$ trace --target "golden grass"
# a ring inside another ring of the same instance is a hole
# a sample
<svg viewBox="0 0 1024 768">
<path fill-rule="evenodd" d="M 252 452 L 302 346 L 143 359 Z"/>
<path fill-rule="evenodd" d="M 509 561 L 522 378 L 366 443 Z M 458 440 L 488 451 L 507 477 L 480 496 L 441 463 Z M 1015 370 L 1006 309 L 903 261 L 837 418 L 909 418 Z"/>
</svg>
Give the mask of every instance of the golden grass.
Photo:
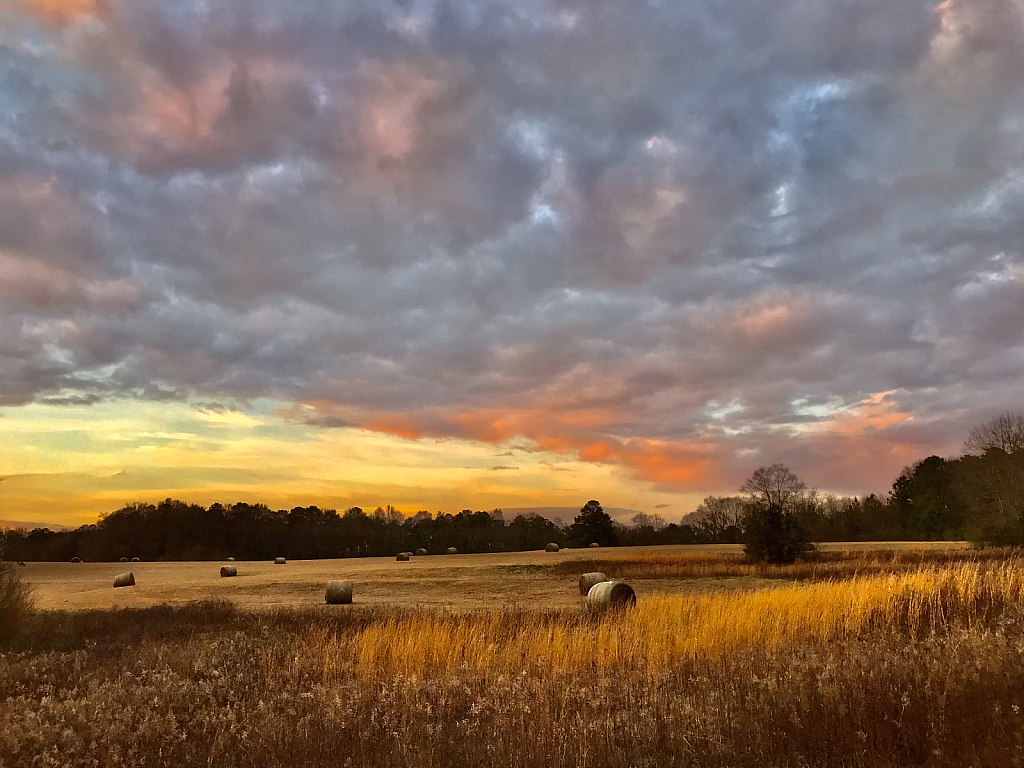
<svg viewBox="0 0 1024 768">
<path fill-rule="evenodd" d="M 885 548 L 830 550 L 819 551 L 809 559 L 781 565 L 749 561 L 741 553 L 696 551 L 613 554 L 599 558 L 574 559 L 554 566 L 555 573 L 570 575 L 596 570 L 604 572 L 615 578 L 648 580 L 665 579 L 752 578 L 795 580 L 826 580 L 874 574 L 906 572 L 925 566 L 951 565 L 961 563 L 999 563 L 1014 554 L 1010 548 L 966 549 L 951 546 L 947 548 Z"/>
<path fill-rule="evenodd" d="M 1007 554 L 1001 562 L 918 566 L 910 571 L 728 593 L 658 596 L 643 591 L 635 612 L 592 617 L 581 608 L 492 608 L 469 613 L 374 604 L 245 610 L 228 601 L 106 610 L 38 612 L 15 645 L 0 652 L 0 766 L 147 765 L 471 766 L 587 768 L 610 765 L 659 766 L 930 766 L 950 768 L 1024 765 L 1024 666 L 1021 661 L 1024 560 Z"/>
<path fill-rule="evenodd" d="M 600 617 L 590 616 L 581 610 L 560 612 L 490 611 L 459 615 L 433 612 L 405 614 L 342 633 L 328 625 L 310 628 L 294 659 L 295 664 L 321 670 L 325 682 L 353 670 L 368 676 L 433 676 L 468 670 L 487 679 L 536 669 L 563 672 L 610 668 L 656 673 L 683 659 L 717 657 L 742 649 L 855 638 L 868 630 L 895 629 L 913 634 L 986 624 L 994 617 L 1024 605 L 1024 561 L 1015 557 L 998 566 L 970 563 L 944 568 L 923 568 L 906 573 L 729 593 L 643 597 L 633 611 Z"/>
</svg>

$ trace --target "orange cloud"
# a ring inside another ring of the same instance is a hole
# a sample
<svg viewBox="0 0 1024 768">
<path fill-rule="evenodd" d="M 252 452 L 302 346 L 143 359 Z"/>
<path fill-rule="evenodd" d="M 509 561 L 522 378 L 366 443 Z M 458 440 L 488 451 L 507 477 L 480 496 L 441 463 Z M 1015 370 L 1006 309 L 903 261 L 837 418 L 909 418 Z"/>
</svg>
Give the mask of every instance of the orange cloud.
<svg viewBox="0 0 1024 768">
<path fill-rule="evenodd" d="M 757 459 L 737 458 L 737 445 L 719 435 L 688 440 L 670 440 L 616 437 L 614 432 L 624 416 L 610 408 L 572 408 L 559 401 L 545 407 L 491 408 L 453 413 L 444 409 L 424 410 L 406 414 L 365 414 L 357 417 L 326 402 L 307 402 L 300 407 L 306 409 L 298 420 L 313 424 L 307 411 L 343 419 L 366 429 L 410 439 L 425 437 L 447 437 L 496 444 L 515 439 L 526 439 L 537 450 L 573 457 L 581 462 L 622 467 L 639 479 L 671 491 L 703 491 L 736 487 L 736 474 L 748 471 L 750 461 L 768 462 L 789 452 L 797 456 L 821 451 L 831 457 L 826 463 L 834 470 L 843 467 L 851 472 L 818 471 L 824 482 L 839 487 L 848 487 L 848 474 L 875 466 L 884 476 L 891 471 L 891 462 L 879 462 L 879 456 L 887 454 L 901 462 L 918 455 L 922 448 L 885 431 L 912 419 L 912 414 L 898 410 L 891 391 L 872 394 L 855 407 L 814 425 L 791 440 L 776 432 L 772 437 L 752 437 L 753 454 L 771 450 Z"/>
<path fill-rule="evenodd" d="M 496 444 L 514 438 L 527 438 L 540 450 L 566 455 L 574 455 L 582 462 L 621 465 L 635 472 L 639 478 L 679 490 L 688 490 L 715 487 L 724 480 L 716 459 L 720 449 L 713 444 L 654 440 L 620 440 L 613 437 L 595 437 L 608 425 L 615 422 L 614 412 L 609 409 L 586 409 L 562 411 L 553 408 L 549 410 L 539 409 L 504 410 L 489 409 L 446 416 L 438 413 L 420 418 L 394 415 L 376 415 L 358 422 L 362 428 L 412 439 L 425 436 L 445 436 Z"/>
<path fill-rule="evenodd" d="M 425 436 L 425 432 L 423 428 L 411 419 L 397 415 L 381 415 L 362 424 L 362 428 L 413 440 Z"/>
<path fill-rule="evenodd" d="M 721 486 L 723 479 L 712 456 L 700 454 L 710 452 L 709 447 L 676 442 L 643 440 L 619 452 L 617 457 L 619 461 L 637 472 L 640 477 L 661 484 L 693 490 L 703 488 Z"/>
<path fill-rule="evenodd" d="M 861 402 L 857 408 L 839 415 L 825 423 L 825 429 L 846 436 L 858 436 L 869 430 L 883 430 L 889 427 L 903 423 L 913 418 L 911 414 L 895 410 L 895 404 L 889 397 L 896 391 L 889 391 L 875 394 Z"/>
<path fill-rule="evenodd" d="M 109 5 L 109 0 L 21 0 L 21 4 L 24 9 L 49 23 L 57 25 L 65 25 L 96 16 Z"/>
<path fill-rule="evenodd" d="M 580 459 L 589 462 L 598 462 L 605 461 L 613 455 L 613 448 L 606 442 L 603 441 L 584 446 L 579 452 Z"/>
</svg>

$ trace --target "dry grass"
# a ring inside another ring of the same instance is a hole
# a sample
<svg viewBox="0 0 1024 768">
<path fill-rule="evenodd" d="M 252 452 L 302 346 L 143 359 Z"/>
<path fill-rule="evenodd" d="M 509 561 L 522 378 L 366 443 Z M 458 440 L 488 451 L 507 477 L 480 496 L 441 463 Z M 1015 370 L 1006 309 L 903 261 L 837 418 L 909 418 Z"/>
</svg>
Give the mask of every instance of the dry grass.
<svg viewBox="0 0 1024 768">
<path fill-rule="evenodd" d="M 210 599 L 226 599 L 241 607 L 256 609 L 309 605 L 322 601 L 324 583 L 342 577 L 358 584 L 359 603 L 400 607 L 427 606 L 469 611 L 513 604 L 565 608 L 576 605 L 576 578 L 586 570 L 604 570 L 610 577 L 628 579 L 641 595 L 756 587 L 767 578 L 816 578 L 913 568 L 914 558 L 959 558 L 973 554 L 961 544 L 941 542 L 822 544 L 823 558 L 844 557 L 841 568 L 827 571 L 827 562 L 799 571 L 762 571 L 743 564 L 739 545 L 707 545 L 616 548 L 612 550 L 563 550 L 559 553 L 529 552 L 453 555 L 442 558 L 415 558 L 407 563 L 396 563 L 392 557 L 305 561 L 291 560 L 285 569 L 270 562 L 237 561 L 238 577 L 230 579 L 219 578 L 219 562 L 146 562 L 131 566 L 139 584 L 131 590 L 110 590 L 111 579 L 124 568 L 115 563 L 30 563 L 20 573 L 33 588 L 40 608 L 65 610 L 176 605 Z M 895 550 L 900 562 L 882 567 L 878 558 L 890 557 Z M 596 563 L 612 562 L 612 570 L 592 566 Z M 594 552 L 604 553 L 601 560 L 594 560 Z"/>
<path fill-rule="evenodd" d="M 539 666 L 559 672 L 576 672 L 603 668 L 658 673 L 680 659 L 718 656 L 749 648 L 852 639 L 879 628 L 896 628 L 909 635 L 987 625 L 997 616 L 1024 604 L 1024 565 L 1016 558 L 995 567 L 965 564 L 946 569 L 922 569 L 908 574 L 868 577 L 752 591 L 646 598 L 626 614 L 597 618 L 581 611 L 558 614 L 500 611 L 465 614 L 427 613 L 405 615 L 374 623 L 354 634 L 323 625 L 310 630 L 295 659 L 297 664 L 323 670 L 325 682 L 350 671 L 381 676 L 438 676 L 468 668 L 483 678 L 492 678 Z"/>
<path fill-rule="evenodd" d="M 15 637 L 31 614 L 34 604 L 34 598 L 31 587 L 23 581 L 20 574 L 10 562 L 0 561 L 0 643 L 6 642 Z"/>
<path fill-rule="evenodd" d="M 703 594 L 641 595 L 636 611 L 595 618 L 579 607 L 541 610 L 505 608 L 465 612 L 367 605 L 244 610 L 228 602 L 81 612 L 48 611 L 37 615 L 17 644 L 0 654 L 0 766 L 128 765 L 603 766 L 1015 766 L 1024 764 L 1024 610 L 1024 561 L 1005 551 L 997 560 L 922 563 L 908 570 L 802 584 L 774 584 L 772 588 Z"/>
<path fill-rule="evenodd" d="M 1014 555 L 1011 548 L 968 549 L 962 548 L 903 548 L 895 549 L 875 548 L 820 551 L 808 559 L 785 565 L 749 562 L 741 553 L 693 551 L 664 553 L 616 554 L 601 558 L 580 558 L 560 563 L 554 569 L 557 574 L 576 575 L 591 571 L 602 571 L 612 578 L 653 580 L 664 579 L 752 578 L 809 581 L 841 579 L 873 574 L 908 572 L 926 566 L 943 566 L 964 563 L 998 563 Z"/>
<path fill-rule="evenodd" d="M 393 622 L 404 628 L 426 617 L 395 609 L 324 611 L 290 609 L 253 615 L 224 604 L 41 616 L 34 650 L 0 655 L 0 765 L 195 765 L 650 766 L 1017 766 L 1024 757 L 1022 634 L 1017 605 L 1000 604 L 997 597 L 1019 594 L 1018 574 L 957 574 L 945 579 L 902 582 L 913 593 L 930 585 L 946 596 L 926 594 L 896 602 L 869 600 L 874 607 L 891 605 L 887 626 L 871 622 L 868 609 L 858 624 L 828 636 L 827 624 L 803 621 L 812 631 L 790 637 L 792 642 L 762 642 L 666 660 L 662 668 L 641 673 L 627 660 L 562 670 L 538 657 L 523 668 L 494 675 L 468 664 L 430 675 L 396 673 L 390 664 L 350 657 L 351 665 L 325 666 L 313 638 L 367 639 Z M 491 616 L 454 616 L 453 622 L 492 623 L 515 636 L 529 613 L 508 611 Z M 552 628 L 576 625 L 577 618 L 564 611 L 543 614 L 534 622 Z M 929 622 L 910 620 L 914 605 L 931 607 L 916 612 Z M 949 623 L 936 625 L 940 609 Z"/>
</svg>

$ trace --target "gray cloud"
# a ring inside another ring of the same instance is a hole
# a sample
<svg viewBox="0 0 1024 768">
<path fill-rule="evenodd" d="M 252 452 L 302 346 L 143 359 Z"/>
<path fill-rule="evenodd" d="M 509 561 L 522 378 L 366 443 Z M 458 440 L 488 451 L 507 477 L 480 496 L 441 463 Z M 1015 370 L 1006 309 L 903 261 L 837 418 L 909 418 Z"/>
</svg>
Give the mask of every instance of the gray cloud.
<svg viewBox="0 0 1024 768">
<path fill-rule="evenodd" d="M 537 445 L 624 464 L 665 487 L 732 487 L 757 463 L 784 459 L 824 488 L 872 491 L 920 453 L 954 451 L 971 423 L 1000 408 L 1019 407 L 1024 365 L 1024 97 L 1024 36 L 1019 5 L 1008 0 L 861 2 L 850 3 L 600 4 L 579 3 L 401 4 L 241 3 L 211 9 L 190 3 L 105 5 L 95 19 L 39 20 L 18 7 L 0 7 L 0 403 L 80 403 L 108 397 L 234 399 L 271 397 L 302 405 L 283 414 L 313 427 L 363 425 L 402 433 L 530 439 Z"/>
</svg>

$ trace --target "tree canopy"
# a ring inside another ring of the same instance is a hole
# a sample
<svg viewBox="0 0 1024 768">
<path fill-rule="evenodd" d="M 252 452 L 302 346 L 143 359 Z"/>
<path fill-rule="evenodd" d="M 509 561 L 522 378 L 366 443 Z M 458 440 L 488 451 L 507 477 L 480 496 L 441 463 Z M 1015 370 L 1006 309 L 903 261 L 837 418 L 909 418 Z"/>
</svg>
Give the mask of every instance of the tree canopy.
<svg viewBox="0 0 1024 768">
<path fill-rule="evenodd" d="M 569 541 L 577 546 L 587 546 L 594 542 L 604 546 L 613 546 L 618 544 L 618 535 L 613 520 L 604 510 L 600 503 L 595 500 L 589 500 L 580 510 L 573 523 L 568 530 Z"/>
</svg>

